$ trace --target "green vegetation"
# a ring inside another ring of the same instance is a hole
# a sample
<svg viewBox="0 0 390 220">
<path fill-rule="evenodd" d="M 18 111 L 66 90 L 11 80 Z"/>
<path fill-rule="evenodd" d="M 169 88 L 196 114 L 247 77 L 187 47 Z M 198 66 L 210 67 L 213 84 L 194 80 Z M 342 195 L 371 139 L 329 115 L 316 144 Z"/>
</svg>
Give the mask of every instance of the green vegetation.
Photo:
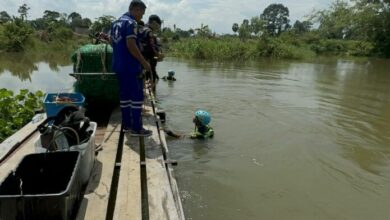
<svg viewBox="0 0 390 220">
<path fill-rule="evenodd" d="M 6 89 L 0 89 L 0 142 L 4 141 L 8 137 L 11 135 L 30 121 L 34 115 L 34 110 L 38 109 L 42 107 L 42 101 L 43 93 L 40 91 L 33 93 L 26 90 L 21 90 L 19 94 L 15 95 L 13 92 Z"/>
<path fill-rule="evenodd" d="M 171 55 L 179 57 L 200 59 L 223 60 L 243 60 L 256 59 L 262 57 L 293 59 L 298 59 L 311 58 L 317 55 L 363 56 L 371 56 L 374 49 L 374 44 L 366 41 L 330 39 L 322 39 L 315 33 L 307 33 L 299 36 L 291 32 L 286 32 L 277 37 L 272 37 L 266 36 L 255 38 L 251 38 L 244 40 L 231 36 L 227 36 L 207 38 L 198 37 L 184 38 L 178 41 L 174 41 L 168 44 L 167 50 Z"/>
<path fill-rule="evenodd" d="M 162 35 L 163 42 L 168 42 L 167 51 L 175 56 L 191 58 L 222 60 L 237 60 L 255 59 L 261 57 L 286 58 L 298 59 L 319 55 L 356 56 L 379 56 L 390 57 L 390 0 L 379 0 L 375 1 L 359 0 L 346 1 L 342 0 L 335 0 L 329 9 L 314 12 L 306 16 L 306 20 L 296 22 L 290 26 L 289 9 L 281 4 L 271 4 L 258 16 L 243 20 L 241 24 L 235 22 L 232 26 L 232 31 L 236 34 L 218 36 L 209 29 L 207 25 L 203 25 L 199 28 L 186 31 L 174 27 L 174 31 L 168 28 L 163 30 Z"/>
<path fill-rule="evenodd" d="M 243 41 L 235 37 L 211 38 L 212 39 L 198 37 L 194 37 L 171 43 L 168 50 L 171 55 L 179 57 L 200 59 L 223 60 L 245 60 L 254 59 L 262 57 L 285 58 L 293 59 L 308 58 L 312 57 L 316 54 L 311 50 L 307 48 L 294 45 L 284 41 L 280 38 L 268 38 L 250 39 L 246 41 Z"/>
<path fill-rule="evenodd" d="M 114 18 L 111 16 L 102 16 L 98 18 L 93 22 L 88 18 L 83 18 L 78 12 L 73 12 L 69 15 L 55 11 L 45 10 L 42 17 L 34 20 L 27 20 L 28 14 L 30 9 L 27 4 L 24 4 L 18 8 L 19 17 L 11 16 L 5 11 L 0 11 L 0 52 L 35 52 L 62 51 L 68 54 L 76 48 L 90 41 L 88 35 L 107 30 L 110 26 Z"/>
<path fill-rule="evenodd" d="M 373 1 L 363 0 L 335 0 L 328 9 L 313 12 L 300 20 L 290 23 L 289 9 L 281 4 L 272 4 L 265 8 L 259 15 L 245 19 L 241 23 L 234 23 L 232 27 L 233 35 L 227 35 L 218 36 L 206 25 L 201 24 L 200 28 L 192 28 L 188 30 L 182 30 L 175 25 L 171 28 L 165 28 L 161 34 L 162 42 L 167 45 L 168 51 L 171 55 L 182 57 L 220 60 L 233 59 L 255 59 L 259 57 L 290 58 L 296 59 L 322 55 L 359 56 L 381 56 L 390 57 L 390 0 L 377 0 Z M 4 11 L 0 12 L 0 52 L 29 51 L 61 51 L 69 53 L 77 47 L 90 41 L 86 35 L 98 32 L 107 32 L 115 17 L 105 15 L 98 18 L 93 22 L 88 18 L 83 18 L 77 11 L 68 14 L 48 10 L 44 11 L 43 16 L 34 20 L 26 20 L 30 9 L 27 4 L 23 4 L 18 10 L 19 16 L 12 16 Z M 80 34 L 80 28 L 85 32 Z"/>
</svg>

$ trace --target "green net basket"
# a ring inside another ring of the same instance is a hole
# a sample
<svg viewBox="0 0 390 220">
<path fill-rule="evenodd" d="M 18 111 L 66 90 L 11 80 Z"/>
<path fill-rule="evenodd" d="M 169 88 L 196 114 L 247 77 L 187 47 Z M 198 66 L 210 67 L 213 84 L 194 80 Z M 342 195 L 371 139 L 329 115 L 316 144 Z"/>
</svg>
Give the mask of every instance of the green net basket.
<svg viewBox="0 0 390 220">
<path fill-rule="evenodd" d="M 71 56 L 73 64 L 74 73 L 72 74 L 77 80 L 74 85 L 74 90 L 83 94 L 86 98 L 87 103 L 93 102 L 114 104 L 119 103 L 119 87 L 116 75 L 112 73 L 112 60 L 113 50 L 111 46 L 107 44 L 87 44 L 76 50 Z"/>
<path fill-rule="evenodd" d="M 74 66 L 74 73 L 101 73 L 112 72 L 112 60 L 113 50 L 111 46 L 107 44 L 88 44 L 81 47 L 70 56 Z"/>
</svg>

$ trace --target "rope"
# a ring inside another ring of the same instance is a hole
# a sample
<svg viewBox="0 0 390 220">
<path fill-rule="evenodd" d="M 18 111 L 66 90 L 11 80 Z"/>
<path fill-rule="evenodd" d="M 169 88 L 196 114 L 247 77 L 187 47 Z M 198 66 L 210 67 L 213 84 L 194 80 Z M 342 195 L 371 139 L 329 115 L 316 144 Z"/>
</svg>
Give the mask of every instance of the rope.
<svg viewBox="0 0 390 220">
<path fill-rule="evenodd" d="M 101 60 L 103 69 L 102 70 L 103 74 L 102 75 L 102 80 L 106 80 L 106 74 L 104 73 L 107 73 L 107 66 L 106 68 L 107 64 L 106 66 L 107 60 L 107 44 L 105 44 L 105 49 L 104 53 L 101 53 Z"/>
<path fill-rule="evenodd" d="M 80 65 L 81 61 L 81 54 L 80 50 L 78 50 L 77 55 L 77 60 L 75 72 L 79 72 Z"/>
</svg>

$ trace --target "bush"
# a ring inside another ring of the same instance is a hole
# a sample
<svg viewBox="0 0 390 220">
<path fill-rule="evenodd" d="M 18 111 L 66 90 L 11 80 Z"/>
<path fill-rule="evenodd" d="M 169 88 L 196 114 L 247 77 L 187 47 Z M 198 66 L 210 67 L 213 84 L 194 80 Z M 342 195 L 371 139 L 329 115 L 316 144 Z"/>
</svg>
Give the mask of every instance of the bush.
<svg viewBox="0 0 390 220">
<path fill-rule="evenodd" d="M 25 50 L 28 44 L 31 43 L 31 35 L 33 32 L 32 28 L 30 26 L 20 19 L 16 18 L 13 22 L 7 23 L 3 26 L 0 38 L 2 38 L 2 46 L 4 50 L 16 52 Z"/>
<path fill-rule="evenodd" d="M 298 41 L 294 40 L 294 44 L 290 42 L 290 43 L 282 38 L 261 38 L 258 43 L 257 48 L 257 49 L 262 57 L 282 58 L 291 59 L 296 59 L 309 58 L 315 56 L 315 53 L 311 50 L 307 48 Z"/>
<path fill-rule="evenodd" d="M 318 42 L 318 43 L 311 46 L 314 51 L 319 54 L 330 54 L 341 55 L 362 56 L 368 56 L 372 54 L 374 49 L 374 45 L 372 43 L 364 41 L 343 40 L 335 39 L 323 39 Z"/>
<path fill-rule="evenodd" d="M 55 27 L 49 35 L 49 38 L 53 40 L 56 39 L 54 40 L 64 41 L 71 40 L 73 36 L 73 33 L 71 29 L 64 27 L 57 27 L 56 29 Z"/>
</svg>

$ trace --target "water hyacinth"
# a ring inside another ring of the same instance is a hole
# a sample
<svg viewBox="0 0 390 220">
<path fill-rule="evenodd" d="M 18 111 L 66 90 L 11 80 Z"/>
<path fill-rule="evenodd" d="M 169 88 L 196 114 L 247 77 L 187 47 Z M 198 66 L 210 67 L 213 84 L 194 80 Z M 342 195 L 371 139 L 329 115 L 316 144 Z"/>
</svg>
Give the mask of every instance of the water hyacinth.
<svg viewBox="0 0 390 220">
<path fill-rule="evenodd" d="M 4 89 L 0 89 L 0 142 L 4 141 L 8 137 L 14 133 L 19 129 L 29 122 L 35 114 L 35 110 L 42 107 L 42 100 L 43 94 L 40 90 L 34 93 L 27 90 L 20 90 L 19 94 L 14 94 L 14 92 L 3 88 Z"/>
</svg>

